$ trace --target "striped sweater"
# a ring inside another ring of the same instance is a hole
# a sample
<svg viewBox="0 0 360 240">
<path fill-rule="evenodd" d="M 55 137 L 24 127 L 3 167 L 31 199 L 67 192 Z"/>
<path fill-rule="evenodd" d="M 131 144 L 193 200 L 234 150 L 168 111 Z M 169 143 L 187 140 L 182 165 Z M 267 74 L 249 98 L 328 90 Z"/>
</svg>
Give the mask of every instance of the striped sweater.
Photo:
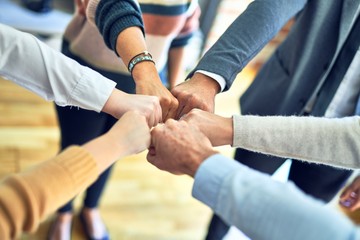
<svg viewBox="0 0 360 240">
<path fill-rule="evenodd" d="M 105 70 L 127 74 L 127 68 L 121 60 L 115 53 L 116 39 L 119 33 L 126 28 L 132 26 L 138 26 L 142 29 L 146 39 L 147 48 L 155 60 L 158 71 L 161 71 L 167 64 L 169 48 L 185 46 L 193 34 L 198 29 L 200 10 L 197 0 L 139 0 L 137 3 L 132 0 L 90 0 L 87 11 L 88 22 L 82 15 L 75 14 L 72 20 L 65 31 L 64 38 L 70 42 L 70 48 L 72 52 L 91 64 Z M 95 23 L 97 27 L 90 23 Z"/>
</svg>

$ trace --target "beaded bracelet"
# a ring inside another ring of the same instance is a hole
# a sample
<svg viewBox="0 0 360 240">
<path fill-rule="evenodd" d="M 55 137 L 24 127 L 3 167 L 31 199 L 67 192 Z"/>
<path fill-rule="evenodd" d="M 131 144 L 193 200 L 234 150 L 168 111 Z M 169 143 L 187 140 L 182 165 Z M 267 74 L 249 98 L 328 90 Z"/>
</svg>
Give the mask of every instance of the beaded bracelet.
<svg viewBox="0 0 360 240">
<path fill-rule="evenodd" d="M 145 51 L 138 54 L 131 59 L 128 64 L 128 70 L 131 74 L 136 64 L 137 64 L 144 61 L 150 61 L 154 63 L 155 65 L 154 59 L 153 61 L 152 56 L 149 52 Z"/>
</svg>

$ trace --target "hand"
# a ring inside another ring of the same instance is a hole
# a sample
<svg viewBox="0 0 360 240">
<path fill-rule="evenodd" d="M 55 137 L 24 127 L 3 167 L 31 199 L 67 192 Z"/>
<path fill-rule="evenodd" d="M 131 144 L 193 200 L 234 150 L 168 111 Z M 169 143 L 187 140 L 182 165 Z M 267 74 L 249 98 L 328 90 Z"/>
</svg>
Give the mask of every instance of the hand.
<svg viewBox="0 0 360 240">
<path fill-rule="evenodd" d="M 354 211 L 360 208 L 360 176 L 359 176 L 355 178 L 351 184 L 344 188 L 344 189 L 340 197 L 339 204 L 344 207 L 350 210 L 350 211 Z"/>
<path fill-rule="evenodd" d="M 145 117 L 135 112 L 131 111 L 124 114 L 118 121 L 105 135 L 105 136 L 110 142 L 114 143 L 114 147 L 122 151 L 126 156 L 129 155 L 136 154 L 145 150 L 149 147 L 150 143 L 150 130 L 146 121 Z"/>
<path fill-rule="evenodd" d="M 158 98 L 154 96 L 150 96 L 129 94 L 123 92 L 115 88 L 105 105 L 102 111 L 110 114 L 116 118 L 120 118 L 125 112 L 130 111 L 134 111 L 142 115 L 144 115 L 150 128 L 162 121 L 162 114 L 160 104 Z"/>
<path fill-rule="evenodd" d="M 202 110 L 210 112 L 214 112 L 215 104 L 215 98 L 216 94 L 220 91 L 220 87 L 218 83 L 214 80 L 204 75 L 199 73 L 195 73 L 193 77 L 189 80 L 178 85 L 173 88 L 171 92 L 176 97 L 179 102 L 178 109 L 176 115 L 176 119 L 178 119 L 183 115 L 189 112 L 194 108 L 202 109 Z"/>
<path fill-rule="evenodd" d="M 135 112 L 131 111 L 124 114 L 112 128 L 106 133 L 86 143 L 82 147 L 90 153 L 97 164 L 100 173 L 102 172 L 114 163 L 114 162 L 123 157 L 138 153 L 148 148 L 150 143 L 150 130 L 145 117 Z"/>
<path fill-rule="evenodd" d="M 213 146 L 232 145 L 233 141 L 233 125 L 232 118 L 227 118 L 223 117 L 201 110 L 197 109 L 193 109 L 187 114 L 180 119 L 186 121 L 190 125 L 196 126 L 208 138 Z"/>
<path fill-rule="evenodd" d="M 151 132 L 151 145 L 147 156 L 147 160 L 158 168 L 175 174 L 186 174 L 193 177 L 201 163 L 210 156 L 217 153 L 217 152 L 213 150 L 210 141 L 200 131 L 197 127 L 190 125 L 184 121 L 177 121 L 169 119 L 166 123 L 155 127 Z"/>
<path fill-rule="evenodd" d="M 165 121 L 170 118 L 174 118 L 175 117 L 178 105 L 178 101 L 162 84 L 156 68 L 153 62 L 147 61 L 142 61 L 135 65 L 132 71 L 132 76 L 135 82 L 136 86 L 136 94 L 158 96 L 162 110 L 162 120 Z M 117 38 L 116 43 L 116 51 L 121 57 L 126 67 L 133 57 L 142 52 L 146 50 L 146 45 L 143 34 L 140 28 L 136 26 L 132 26 L 134 27 L 129 27 L 120 32 Z"/>
<path fill-rule="evenodd" d="M 163 84 L 162 84 L 157 72 L 152 63 L 141 63 L 136 65 L 133 71 L 133 76 L 136 83 L 136 93 L 139 94 L 157 96 L 159 99 L 162 110 L 162 118 L 164 122 L 170 118 L 174 118 L 176 114 L 178 106 L 178 101 Z M 149 68 L 144 64 L 151 64 L 153 69 Z"/>
</svg>

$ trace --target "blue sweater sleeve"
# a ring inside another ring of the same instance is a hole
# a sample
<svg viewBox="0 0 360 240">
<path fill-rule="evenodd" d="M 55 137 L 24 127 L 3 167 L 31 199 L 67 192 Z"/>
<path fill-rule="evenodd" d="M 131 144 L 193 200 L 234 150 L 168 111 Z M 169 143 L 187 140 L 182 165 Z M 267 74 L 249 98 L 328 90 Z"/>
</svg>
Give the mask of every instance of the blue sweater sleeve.
<svg viewBox="0 0 360 240">
<path fill-rule="evenodd" d="M 237 227 L 252 239 L 275 240 L 326 240 L 330 239 L 345 240 L 351 240 L 360 239 L 360 231 L 350 220 L 339 212 L 308 196 L 301 192 L 293 183 L 284 183 L 273 180 L 270 176 L 263 174 L 244 166 L 233 160 L 218 154 L 212 156 L 202 163 L 195 176 L 195 180 L 193 188 L 193 196 L 210 207 L 225 221 L 229 224 Z"/>
<path fill-rule="evenodd" d="M 222 76 L 226 82 L 225 91 L 230 88 L 236 76 L 257 53 L 270 41 L 285 24 L 289 20 L 296 15 L 299 11 L 303 9 L 307 1 L 303 0 L 254 0 L 248 7 L 229 27 L 220 38 L 207 52 L 202 58 L 196 68 L 190 73 L 189 78 L 196 70 L 205 70 Z"/>
<path fill-rule="evenodd" d="M 116 52 L 116 44 L 117 38 L 120 32 L 129 27 L 136 26 L 140 27 L 144 35 L 144 29 L 143 22 L 140 9 L 134 0 L 101 0 L 98 5 L 95 16 L 95 22 L 99 30 L 103 37 L 105 42 L 108 47 Z"/>
</svg>

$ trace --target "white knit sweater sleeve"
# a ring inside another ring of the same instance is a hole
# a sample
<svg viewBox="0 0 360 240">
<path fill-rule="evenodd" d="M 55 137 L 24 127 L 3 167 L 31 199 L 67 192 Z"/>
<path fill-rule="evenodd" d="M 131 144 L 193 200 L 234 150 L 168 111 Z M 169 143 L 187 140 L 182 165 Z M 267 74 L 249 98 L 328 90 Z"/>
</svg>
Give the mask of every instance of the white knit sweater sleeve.
<svg viewBox="0 0 360 240">
<path fill-rule="evenodd" d="M 289 158 L 330 165 L 346 168 L 360 168 L 360 120 L 359 116 L 340 118 L 299 117 L 269 116 L 264 117 L 256 116 L 243 116 L 233 115 L 233 121 L 234 129 L 233 146 L 246 149 L 252 151 L 276 156 L 285 158 Z"/>
</svg>

